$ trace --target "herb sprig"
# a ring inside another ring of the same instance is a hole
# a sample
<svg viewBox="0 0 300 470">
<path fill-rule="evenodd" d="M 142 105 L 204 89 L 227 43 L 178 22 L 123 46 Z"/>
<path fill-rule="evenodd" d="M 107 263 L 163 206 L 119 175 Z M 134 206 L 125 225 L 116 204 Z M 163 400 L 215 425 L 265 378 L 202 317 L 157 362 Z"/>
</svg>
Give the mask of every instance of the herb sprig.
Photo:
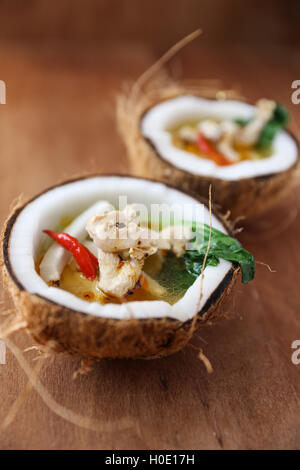
<svg viewBox="0 0 300 470">
<path fill-rule="evenodd" d="M 244 249 L 238 240 L 235 239 L 214 228 L 211 228 L 211 236 L 208 254 L 206 261 L 206 266 L 218 266 L 220 258 L 240 265 L 242 273 L 242 282 L 246 284 L 254 278 L 255 270 L 255 261 L 253 255 Z M 191 250 L 187 250 L 183 256 L 187 271 L 197 278 L 201 273 L 209 241 L 210 228 L 206 223 L 202 226 L 197 226 L 193 225 L 193 231 L 204 229 L 203 242 Z"/>
<path fill-rule="evenodd" d="M 281 130 L 285 128 L 289 121 L 290 117 L 289 112 L 284 106 L 277 102 L 271 119 L 267 123 L 260 134 L 255 146 L 256 150 L 263 151 L 268 150 L 271 146 L 274 139 L 277 133 Z M 247 120 L 242 118 L 236 118 L 234 121 L 242 127 L 248 124 L 252 119 Z"/>
<path fill-rule="evenodd" d="M 283 106 L 277 103 L 272 117 L 268 122 L 261 133 L 258 140 L 256 144 L 256 148 L 262 151 L 268 149 L 271 145 L 277 133 L 281 130 L 285 128 L 289 121 L 289 113 L 287 109 Z"/>
</svg>

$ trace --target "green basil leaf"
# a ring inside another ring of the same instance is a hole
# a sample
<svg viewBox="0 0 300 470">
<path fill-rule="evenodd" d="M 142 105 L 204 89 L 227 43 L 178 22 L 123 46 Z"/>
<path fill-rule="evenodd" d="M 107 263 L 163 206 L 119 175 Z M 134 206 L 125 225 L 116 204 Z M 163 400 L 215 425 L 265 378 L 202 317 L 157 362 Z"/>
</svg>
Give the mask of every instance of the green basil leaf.
<svg viewBox="0 0 300 470">
<path fill-rule="evenodd" d="M 242 273 L 242 282 L 247 283 L 254 278 L 255 270 L 255 261 L 253 255 L 251 254 L 242 247 L 239 241 L 212 227 L 211 234 L 210 245 L 205 266 L 215 266 L 219 264 L 219 259 L 223 259 L 240 265 Z M 201 273 L 209 241 L 210 227 L 206 224 L 203 225 L 193 226 L 194 231 L 203 229 L 204 234 L 203 241 L 198 247 L 196 243 L 192 250 L 187 250 L 183 256 L 187 271 L 194 276 L 199 276 Z"/>
</svg>

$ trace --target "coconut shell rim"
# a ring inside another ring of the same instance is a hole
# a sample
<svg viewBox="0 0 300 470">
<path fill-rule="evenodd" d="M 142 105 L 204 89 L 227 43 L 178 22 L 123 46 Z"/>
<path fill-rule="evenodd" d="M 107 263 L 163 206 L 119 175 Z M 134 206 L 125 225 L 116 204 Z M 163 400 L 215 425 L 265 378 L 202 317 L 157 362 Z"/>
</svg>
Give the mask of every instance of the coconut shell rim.
<svg viewBox="0 0 300 470">
<path fill-rule="evenodd" d="M 92 314 L 76 310 L 53 301 L 41 295 L 28 292 L 16 276 L 11 265 L 9 257 L 9 239 L 14 225 L 19 215 L 26 206 L 44 194 L 58 187 L 71 183 L 95 177 L 122 177 L 148 181 L 165 185 L 169 188 L 182 192 L 187 195 L 202 203 L 207 207 L 207 201 L 204 197 L 196 195 L 194 192 L 182 189 L 170 184 L 162 182 L 158 180 L 126 174 L 108 173 L 92 173 L 94 174 L 85 175 L 70 179 L 49 187 L 34 196 L 17 208 L 14 211 L 9 217 L 4 226 L 2 241 L 2 245 L 3 265 L 9 277 L 16 287 L 21 292 L 25 292 L 34 297 L 49 303 L 57 307 L 62 307 L 66 308 L 71 312 L 79 314 L 85 317 L 90 317 L 98 318 L 98 316 Z M 232 262 L 232 266 L 222 280 L 211 294 L 200 311 L 194 315 L 201 318 L 213 306 L 226 290 L 236 274 L 240 273 L 240 268 L 238 264 Z M 193 317 L 184 321 L 179 320 L 175 318 L 166 316 L 162 317 L 136 318 L 137 321 L 145 322 L 166 320 L 180 323 L 182 325 L 187 324 L 192 321 Z M 214 215 L 224 226 L 230 236 L 233 236 L 232 230 L 228 222 L 215 209 L 211 209 Z M 119 319 L 99 316 L 102 319 L 115 322 L 127 322 L 133 319 Z"/>
</svg>

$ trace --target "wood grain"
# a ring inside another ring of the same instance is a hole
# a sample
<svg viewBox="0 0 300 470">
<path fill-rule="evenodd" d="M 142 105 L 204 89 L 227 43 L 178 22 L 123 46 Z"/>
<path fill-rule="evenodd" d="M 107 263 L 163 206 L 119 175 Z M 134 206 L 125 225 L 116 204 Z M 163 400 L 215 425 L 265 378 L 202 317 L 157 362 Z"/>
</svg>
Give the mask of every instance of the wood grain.
<svg viewBox="0 0 300 470">
<path fill-rule="evenodd" d="M 291 342 L 300 338 L 299 257 L 299 191 L 274 212 L 249 225 L 240 238 L 260 261 L 270 264 L 277 272 L 271 274 L 266 267 L 258 265 L 256 280 L 248 286 L 238 286 L 238 297 L 234 306 L 235 318 L 201 330 L 193 339 L 193 344 L 203 348 L 214 368 L 214 374 L 208 375 L 195 350 L 188 348 L 172 357 L 153 361 L 103 361 L 88 375 L 72 380 L 72 375 L 79 365 L 79 361 L 65 357 L 57 357 L 46 361 L 40 374 L 41 380 L 57 402 L 78 413 L 98 420 L 101 429 L 95 431 L 79 428 L 53 413 L 35 392 L 29 393 L 13 421 L 0 436 L 0 448 L 5 449 L 207 449 L 300 448 L 300 367 L 291 363 Z M 144 46 L 128 46 L 124 43 L 110 49 L 94 46 L 74 48 L 60 45 L 36 46 L 5 45 L 0 47 L 0 78 L 7 83 L 7 105 L 0 105 L 0 215 L 2 222 L 9 211 L 9 204 L 21 193 L 30 196 L 62 179 L 84 172 L 103 171 L 128 171 L 124 149 L 116 133 L 114 118 L 114 96 L 124 80 L 137 77 L 153 60 L 152 51 Z M 186 50 L 173 64 L 173 70 L 184 69 L 186 77 L 221 78 L 228 84 L 239 84 L 247 98 L 274 97 L 290 107 L 294 117 L 293 127 L 300 116 L 300 108 L 290 103 L 291 81 L 300 77 L 299 56 L 291 50 L 243 49 L 239 47 L 206 49 L 197 44 Z M 0 423 L 27 383 L 27 379 L 12 354 L 7 352 L 7 365 L 0 365 Z M 13 339 L 22 350 L 33 343 L 20 332 Z M 118 421 L 127 418 L 131 424 L 128 429 L 119 429 Z M 35 353 L 29 352 L 24 354 L 33 368 Z M 9 300 L 5 297 L 5 305 L 9 306 Z"/>
<path fill-rule="evenodd" d="M 265 0 L 261 3 L 250 0 L 212 0 L 208 1 L 194 0 L 154 0 L 150 2 L 138 0 L 60 0 L 56 2 L 29 0 L 1 0 L 1 19 L 0 40 L 18 41 L 22 42 L 28 40 L 46 44 L 50 41 L 60 40 L 63 44 L 74 41 L 82 41 L 87 43 L 91 41 L 101 41 L 105 47 L 113 42 L 133 41 L 131 43 L 142 42 L 161 51 L 193 30 L 203 26 L 205 33 L 202 40 L 205 44 L 213 44 L 218 47 L 225 42 L 229 44 L 239 43 L 240 44 L 299 45 L 300 41 L 298 29 L 300 12 L 298 0 Z"/>
</svg>

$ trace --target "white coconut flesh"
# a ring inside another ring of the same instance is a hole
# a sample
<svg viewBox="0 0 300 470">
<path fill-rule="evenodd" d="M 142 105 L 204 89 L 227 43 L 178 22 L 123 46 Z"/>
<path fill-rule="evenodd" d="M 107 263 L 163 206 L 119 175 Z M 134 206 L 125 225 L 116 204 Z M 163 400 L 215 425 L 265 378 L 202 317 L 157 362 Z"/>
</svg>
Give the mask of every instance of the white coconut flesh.
<svg viewBox="0 0 300 470">
<path fill-rule="evenodd" d="M 157 182 L 127 177 L 109 176 L 97 176 L 63 184 L 47 191 L 27 204 L 19 214 L 11 230 L 8 253 L 10 268 L 19 284 L 27 291 L 32 294 L 36 294 L 48 300 L 80 312 L 106 318 L 123 319 L 135 318 L 140 319 L 169 317 L 183 321 L 190 319 L 203 308 L 210 297 L 232 268 L 232 263 L 221 259 L 218 267 L 207 266 L 204 271 L 203 279 L 199 276 L 179 301 L 172 305 L 163 300 L 143 301 L 133 301 L 120 304 L 92 302 L 86 301 L 60 288 L 49 286 L 36 271 L 35 263 L 42 248 L 48 242 L 47 237 L 41 230 L 56 227 L 62 218 L 82 213 L 94 204 L 105 203 L 118 207 L 118 195 L 126 195 L 128 204 L 136 203 L 145 205 L 150 208 L 150 204 L 154 203 L 180 207 L 184 204 L 188 204 L 191 209 L 191 214 L 185 213 L 188 219 L 193 216 L 196 205 L 203 206 L 193 198 L 180 191 Z M 216 217 L 212 215 L 212 226 L 226 233 L 226 229 Z M 209 223 L 210 219 L 208 209 L 204 205 L 204 223 Z"/>
<path fill-rule="evenodd" d="M 256 107 L 240 101 L 230 100 L 210 100 L 188 95 L 184 95 L 163 102 L 151 108 L 144 116 L 141 121 L 141 131 L 144 137 L 151 141 L 160 157 L 177 167 L 190 173 L 227 180 L 235 180 L 273 174 L 287 170 L 294 165 L 298 157 L 298 150 L 296 142 L 288 132 L 280 131 L 276 136 L 272 145 L 272 155 L 258 160 L 244 160 L 228 166 L 220 166 L 209 159 L 201 158 L 175 146 L 172 141 L 172 136 L 169 130 L 183 123 L 204 119 L 227 120 L 233 120 L 237 118 L 250 119 L 254 117 Z"/>
</svg>

